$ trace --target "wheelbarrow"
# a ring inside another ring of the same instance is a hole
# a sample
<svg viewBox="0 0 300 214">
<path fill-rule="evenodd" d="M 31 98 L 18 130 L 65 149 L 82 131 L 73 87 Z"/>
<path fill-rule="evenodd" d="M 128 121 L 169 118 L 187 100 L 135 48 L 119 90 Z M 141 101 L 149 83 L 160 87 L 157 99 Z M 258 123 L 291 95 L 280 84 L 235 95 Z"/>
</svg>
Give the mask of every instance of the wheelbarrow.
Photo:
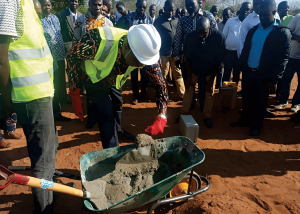
<svg viewBox="0 0 300 214">
<path fill-rule="evenodd" d="M 176 165 L 167 177 L 151 186 L 120 201 L 102 210 L 98 210 L 89 199 L 90 195 L 85 189 L 81 190 L 63 185 L 44 180 L 18 174 L 12 172 L 0 165 L 0 175 L 8 181 L 4 186 L 0 186 L 0 191 L 12 183 L 30 186 L 30 187 L 47 189 L 53 191 L 72 195 L 83 198 L 85 207 L 89 210 L 98 212 L 105 211 L 105 213 L 115 214 L 127 212 L 148 204 L 152 204 L 148 211 L 149 214 L 156 208 L 161 205 L 175 203 L 185 200 L 188 200 L 208 190 L 210 186 L 210 182 L 204 177 L 200 176 L 193 172 L 193 168 L 204 161 L 205 155 L 192 141 L 184 137 L 169 137 L 171 138 L 160 139 L 156 145 L 159 160 L 167 160 L 175 156 L 176 158 L 185 160 L 183 164 Z M 89 173 L 88 168 L 95 165 L 108 164 L 114 164 L 123 156 L 136 148 L 136 144 L 89 152 L 80 158 L 80 170 L 82 183 L 96 179 Z M 141 148 L 146 152 L 150 150 L 150 146 Z M 201 189 L 201 180 L 206 183 L 205 187 Z"/>
<path fill-rule="evenodd" d="M 99 211 L 90 200 L 84 198 L 84 205 L 88 210 L 97 212 L 106 211 L 105 213 L 115 214 L 128 212 L 144 205 L 151 204 L 151 206 L 148 210 L 148 214 L 152 213 L 154 209 L 161 205 L 175 203 L 194 198 L 197 195 L 207 191 L 210 187 L 210 183 L 207 178 L 197 175 L 193 170 L 193 168 L 204 161 L 205 155 L 190 139 L 180 136 L 176 136 L 157 140 L 156 148 L 161 152 L 158 152 L 158 160 L 165 162 L 166 159 L 170 159 L 173 154 L 179 159 L 187 160 L 183 164 L 179 164 L 173 172 L 166 178 L 145 189 L 126 198 Z M 135 149 L 136 149 L 136 144 L 95 151 L 90 152 L 82 156 L 79 161 L 80 165 L 81 177 L 82 183 L 96 179 L 96 178 L 90 175 L 88 168 L 92 166 L 100 165 L 96 168 L 101 169 L 101 164 L 103 164 L 103 168 L 108 164 L 114 164 L 123 156 L 127 153 Z M 201 189 L 201 180 L 206 183 L 205 187 Z M 146 150 L 150 150 L 150 146 L 142 148 Z M 195 190 L 192 193 L 191 190 Z"/>
</svg>

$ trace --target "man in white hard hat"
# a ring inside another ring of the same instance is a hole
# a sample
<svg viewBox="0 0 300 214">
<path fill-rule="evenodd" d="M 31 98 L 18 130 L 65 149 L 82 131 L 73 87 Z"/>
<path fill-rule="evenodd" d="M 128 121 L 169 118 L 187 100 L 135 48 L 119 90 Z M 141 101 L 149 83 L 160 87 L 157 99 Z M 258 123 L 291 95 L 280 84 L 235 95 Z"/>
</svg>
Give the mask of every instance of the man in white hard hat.
<svg viewBox="0 0 300 214">
<path fill-rule="evenodd" d="M 151 25 L 142 24 L 131 27 L 129 31 L 112 27 L 106 27 L 96 28 L 86 33 L 78 43 L 74 45 L 67 55 L 67 59 L 68 73 L 70 85 L 70 94 L 72 98 L 73 108 L 77 116 L 83 119 L 82 103 L 80 97 L 79 81 L 83 81 L 84 86 L 92 93 L 92 100 L 97 106 L 97 120 L 101 137 L 103 148 L 115 147 L 119 145 L 118 134 L 120 131 L 122 108 L 123 101 L 121 88 L 129 76 L 132 70 L 145 65 L 154 65 L 159 59 L 159 52 L 161 45 L 161 38 L 155 28 Z M 155 89 L 158 109 L 158 114 L 153 125 L 148 127 L 145 131 L 153 135 L 163 132 L 167 122 L 166 118 L 166 114 L 168 99 L 168 95 L 164 79 L 160 70 L 152 69 L 147 69 L 147 74 Z M 87 74 L 84 79 L 81 79 L 83 70 Z M 91 81 L 86 80 L 91 79 Z"/>
</svg>

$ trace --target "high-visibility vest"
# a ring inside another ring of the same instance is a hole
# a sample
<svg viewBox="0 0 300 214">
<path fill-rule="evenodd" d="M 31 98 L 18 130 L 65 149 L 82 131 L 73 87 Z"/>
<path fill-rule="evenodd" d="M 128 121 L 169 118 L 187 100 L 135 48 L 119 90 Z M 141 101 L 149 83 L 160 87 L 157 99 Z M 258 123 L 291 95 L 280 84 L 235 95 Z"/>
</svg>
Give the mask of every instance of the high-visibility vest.
<svg viewBox="0 0 300 214">
<path fill-rule="evenodd" d="M 33 5 L 32 0 L 22 0 L 21 4 L 23 28 L 23 34 L 19 39 L 11 43 L 9 48 L 8 55 L 10 66 L 10 75 L 13 88 L 12 91 L 12 101 L 23 102 L 31 101 L 36 99 L 53 96 L 54 92 L 53 81 L 53 59 L 46 41 L 44 35 L 42 26 Z"/>
<path fill-rule="evenodd" d="M 111 27 L 99 27 L 99 36 L 101 37 L 101 41 L 96 55 L 94 60 L 85 60 L 82 66 L 83 70 L 88 74 L 92 82 L 96 83 L 108 76 L 112 69 L 114 65 L 117 58 L 118 52 L 118 45 L 121 38 L 125 35 L 127 35 L 128 31 L 122 29 Z M 121 88 L 128 78 L 130 74 L 136 67 L 129 66 L 126 71 L 123 75 L 118 75 L 116 78 L 116 88 L 119 89 Z"/>
</svg>

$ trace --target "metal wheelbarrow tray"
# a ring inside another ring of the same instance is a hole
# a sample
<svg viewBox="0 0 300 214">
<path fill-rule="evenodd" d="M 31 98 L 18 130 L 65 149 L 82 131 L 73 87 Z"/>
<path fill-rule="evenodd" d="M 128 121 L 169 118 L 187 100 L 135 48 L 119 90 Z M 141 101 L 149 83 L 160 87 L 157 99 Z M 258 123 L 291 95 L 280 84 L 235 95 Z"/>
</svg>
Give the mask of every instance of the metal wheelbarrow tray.
<svg viewBox="0 0 300 214">
<path fill-rule="evenodd" d="M 143 190 L 128 197 L 104 209 L 100 210 L 94 207 L 92 203 L 88 199 L 84 199 L 84 204 L 88 210 L 100 212 L 101 211 L 107 211 L 112 214 L 123 213 L 132 210 L 149 203 L 156 201 L 148 211 L 150 214 L 158 205 L 173 203 L 179 200 L 188 199 L 192 198 L 197 195 L 208 190 L 210 186 L 209 181 L 204 177 L 200 176 L 202 181 L 206 183 L 205 187 L 201 189 L 201 188 L 192 193 L 188 192 L 187 194 L 170 198 L 162 199 L 161 198 L 167 195 L 195 166 L 203 162 L 205 158 L 205 154 L 189 139 L 181 136 L 171 137 L 158 140 L 156 146 L 158 151 L 158 160 L 166 160 L 175 155 L 178 159 L 186 160 L 182 166 L 180 165 L 174 167 L 178 169 L 178 171 L 174 172 L 168 177 Z M 80 164 L 81 180 L 83 184 L 86 181 L 90 181 L 95 179 L 88 173 L 88 168 L 97 164 L 104 164 L 103 167 L 107 164 L 115 164 L 122 156 L 138 147 L 134 144 L 131 145 L 123 146 L 100 150 L 90 152 L 82 156 L 79 162 Z M 147 149 L 147 147 L 143 147 L 143 149 Z"/>
</svg>

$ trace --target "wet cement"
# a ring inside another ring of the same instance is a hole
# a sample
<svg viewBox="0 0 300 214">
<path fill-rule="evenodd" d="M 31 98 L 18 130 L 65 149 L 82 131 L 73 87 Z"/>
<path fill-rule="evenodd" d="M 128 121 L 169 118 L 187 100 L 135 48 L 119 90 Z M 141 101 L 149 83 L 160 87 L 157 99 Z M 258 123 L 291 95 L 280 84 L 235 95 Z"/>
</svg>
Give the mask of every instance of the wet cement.
<svg viewBox="0 0 300 214">
<path fill-rule="evenodd" d="M 155 142 L 150 136 L 143 134 L 136 136 L 137 149 L 131 151 L 127 153 L 118 160 L 117 159 L 116 164 L 101 164 L 101 162 L 90 167 L 87 172 L 94 180 L 83 183 L 85 189 L 94 196 L 90 199 L 98 209 L 103 209 L 128 197 L 147 188 L 164 179 L 172 174 L 168 164 L 160 162 L 157 158 L 156 140 Z M 149 148 L 143 148 L 147 146 L 151 146 L 149 152 Z M 98 197 L 100 193 L 101 197 Z"/>
</svg>

